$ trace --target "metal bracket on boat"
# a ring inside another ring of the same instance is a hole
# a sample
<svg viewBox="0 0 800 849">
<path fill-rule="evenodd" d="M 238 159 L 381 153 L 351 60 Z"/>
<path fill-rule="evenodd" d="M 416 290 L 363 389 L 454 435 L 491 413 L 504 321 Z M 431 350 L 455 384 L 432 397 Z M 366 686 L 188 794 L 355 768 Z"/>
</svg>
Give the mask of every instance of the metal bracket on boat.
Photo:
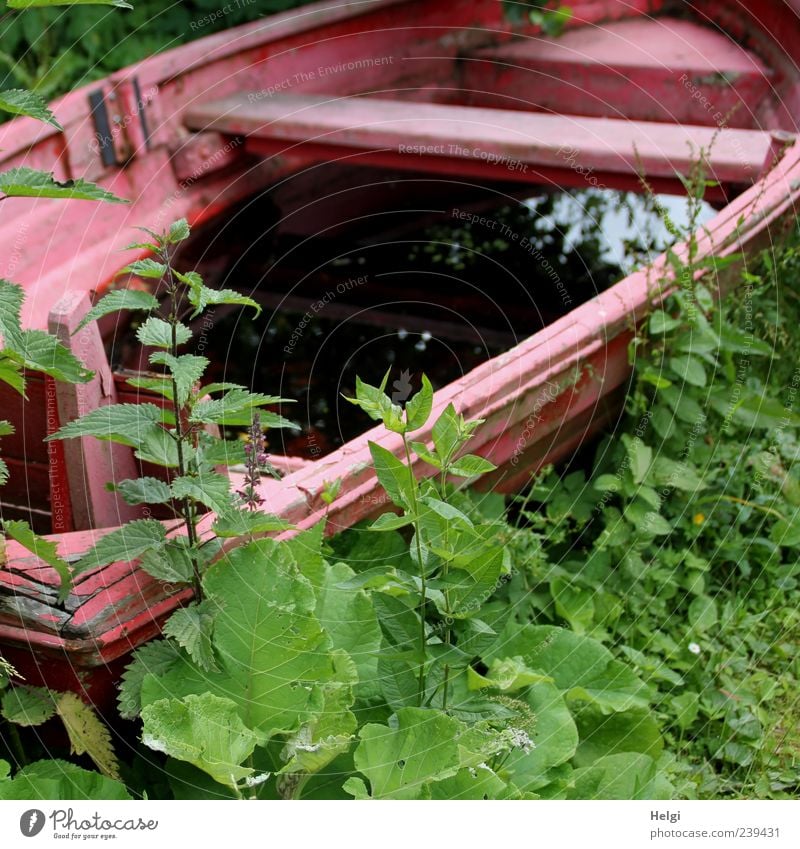
<svg viewBox="0 0 800 849">
<path fill-rule="evenodd" d="M 89 101 L 95 128 L 96 149 L 105 166 L 122 165 L 129 161 L 138 153 L 149 150 L 150 133 L 145 108 L 152 100 L 155 93 L 151 90 L 142 94 L 138 79 L 135 77 L 104 88 L 99 88 L 89 94 Z"/>
</svg>

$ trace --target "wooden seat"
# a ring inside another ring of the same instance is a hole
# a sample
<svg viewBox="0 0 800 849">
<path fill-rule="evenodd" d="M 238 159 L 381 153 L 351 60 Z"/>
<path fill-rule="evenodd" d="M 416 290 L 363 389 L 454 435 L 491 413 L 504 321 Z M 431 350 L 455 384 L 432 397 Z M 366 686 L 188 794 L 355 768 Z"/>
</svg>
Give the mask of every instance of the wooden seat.
<svg viewBox="0 0 800 849">
<path fill-rule="evenodd" d="M 580 115 L 740 128 L 758 128 L 771 94 L 773 75 L 760 58 L 717 30 L 685 20 L 666 18 L 640 18 L 573 30 L 556 39 L 533 37 L 473 52 L 462 62 L 462 84 L 467 102 L 480 106 L 497 106 L 508 109 L 540 110 Z"/>
<path fill-rule="evenodd" d="M 756 180 L 773 161 L 774 140 L 768 132 L 737 129 L 717 129 L 699 126 L 532 113 L 457 105 L 400 102 L 369 97 L 283 96 L 260 99 L 252 94 L 245 93 L 190 108 L 183 117 L 187 126 L 198 131 L 215 130 L 231 136 L 245 136 L 248 151 L 267 156 L 302 150 L 321 159 L 347 159 L 348 164 L 361 163 L 482 178 L 537 183 L 553 181 L 568 185 L 607 185 L 620 188 L 642 171 L 660 187 L 682 191 L 676 173 L 687 174 L 701 149 L 705 151 L 709 176 L 722 183 L 748 184 Z"/>
</svg>

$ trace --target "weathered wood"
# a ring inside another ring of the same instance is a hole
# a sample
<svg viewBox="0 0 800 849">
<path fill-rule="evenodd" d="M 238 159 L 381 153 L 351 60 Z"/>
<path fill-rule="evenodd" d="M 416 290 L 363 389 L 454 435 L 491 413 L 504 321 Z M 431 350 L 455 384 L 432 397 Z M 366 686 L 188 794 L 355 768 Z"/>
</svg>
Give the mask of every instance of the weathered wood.
<svg viewBox="0 0 800 849">
<path fill-rule="evenodd" d="M 63 455 L 69 487 L 69 498 L 73 527 L 78 530 L 120 525 L 141 515 L 139 509 L 126 503 L 118 494 L 107 490 L 106 483 L 136 477 L 136 467 L 131 448 L 91 437 L 64 440 Z M 91 322 L 76 333 L 76 328 L 91 306 L 88 297 L 82 292 L 72 292 L 64 296 L 53 308 L 49 317 L 49 330 L 95 374 L 92 380 L 84 384 L 57 383 L 55 387 L 59 422 L 65 424 L 96 408 L 116 402 L 116 387 L 96 322 Z M 53 469 L 51 474 L 62 479 L 61 470 Z M 56 462 L 60 459 L 55 454 L 51 459 Z"/>
<path fill-rule="evenodd" d="M 614 175 L 636 176 L 640 174 L 673 181 L 676 172 L 686 176 L 702 151 L 710 175 L 719 182 L 752 183 L 771 165 L 771 136 L 767 132 L 560 115 L 529 113 L 455 105 L 418 103 L 411 110 L 406 103 L 369 97 L 332 98 L 324 95 L 287 95 L 254 102 L 248 93 L 194 106 L 184 115 L 187 126 L 198 131 L 214 130 L 234 136 L 245 136 L 248 150 L 270 156 L 295 148 L 313 147 L 317 154 L 339 157 L 352 150 L 359 156 L 353 161 L 440 172 L 445 161 L 485 178 L 540 183 L 546 173 L 550 179 L 578 178 L 588 185 L 611 183 Z"/>
</svg>

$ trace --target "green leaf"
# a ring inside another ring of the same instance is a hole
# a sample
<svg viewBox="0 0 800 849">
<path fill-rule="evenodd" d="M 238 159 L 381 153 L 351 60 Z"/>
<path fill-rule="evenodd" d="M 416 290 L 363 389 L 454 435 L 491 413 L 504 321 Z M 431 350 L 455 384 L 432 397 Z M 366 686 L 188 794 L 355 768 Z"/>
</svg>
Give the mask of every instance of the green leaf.
<svg viewBox="0 0 800 849">
<path fill-rule="evenodd" d="M 495 657 L 521 656 L 529 668 L 541 671 L 550 676 L 569 702 L 581 701 L 594 705 L 605 715 L 634 708 L 648 709 L 648 691 L 644 683 L 625 665 L 615 659 L 609 650 L 592 638 L 575 634 L 567 630 L 550 626 L 524 626 L 510 625 L 487 654 L 486 659 L 490 660 Z"/>
<path fill-rule="evenodd" d="M 293 528 L 293 525 L 278 517 L 258 511 L 229 509 L 218 513 L 216 520 L 212 527 L 212 531 L 219 537 L 225 538 L 240 537 L 288 530 Z"/>
<path fill-rule="evenodd" d="M 9 197 L 33 197 L 101 201 L 116 203 L 129 203 L 124 199 L 120 198 L 103 188 L 80 179 L 57 182 L 52 174 L 25 167 L 19 167 L 0 173 L 0 192 Z"/>
<path fill-rule="evenodd" d="M 800 427 L 800 415 L 784 406 L 779 400 L 754 393 L 748 393 L 735 408 L 735 416 L 736 420 L 748 427 L 761 429 L 784 428 L 787 424 L 796 427 Z"/>
<path fill-rule="evenodd" d="M 160 280 L 167 274 L 168 269 L 167 265 L 151 258 L 136 261 L 126 266 L 117 273 L 117 277 L 124 274 L 131 274 L 142 278 Z"/>
<path fill-rule="evenodd" d="M 13 89 L 0 92 L 0 110 L 16 115 L 28 116 L 53 126 L 59 130 L 63 129 L 48 106 L 47 102 L 39 95 L 25 89 Z"/>
<path fill-rule="evenodd" d="M 72 573 L 69 565 L 57 554 L 57 543 L 47 540 L 35 534 L 27 522 L 16 520 L 4 520 L 3 525 L 4 533 L 53 568 L 57 573 L 61 581 L 58 597 L 59 604 L 67 598 L 71 589 Z"/>
<path fill-rule="evenodd" d="M 678 462 L 662 456 L 656 459 L 653 468 L 653 478 L 658 485 L 664 487 L 670 487 L 689 492 L 694 492 L 705 487 L 704 483 L 690 464 L 686 461 Z"/>
<path fill-rule="evenodd" d="M 492 660 L 486 673 L 482 674 L 477 673 L 470 665 L 467 670 L 467 684 L 469 690 L 479 690 L 489 688 L 505 692 L 513 692 L 527 687 L 534 683 L 547 682 L 552 683 L 552 679 L 547 676 L 529 669 L 521 657 L 515 657 Z"/>
<path fill-rule="evenodd" d="M 661 309 L 657 309 L 651 315 L 649 322 L 649 331 L 651 335 L 661 335 L 670 331 L 680 326 L 680 320 L 673 318 Z"/>
<path fill-rule="evenodd" d="M 0 799 L 21 801 L 34 799 L 38 800 L 71 801 L 77 800 L 96 803 L 98 799 L 107 800 L 130 800 L 131 797 L 122 783 L 108 778 L 95 771 L 90 771 L 63 760 L 53 758 L 36 761 L 20 770 L 11 781 L 0 781 Z"/>
<path fill-rule="evenodd" d="M 24 9 L 38 7 L 71 6 L 86 5 L 105 5 L 125 9 L 131 9 L 134 7 L 124 0 L 7 0 L 7 4 L 9 8 L 18 9 Z"/>
<path fill-rule="evenodd" d="M 164 481 L 151 477 L 143 477 L 137 479 L 125 480 L 119 483 L 110 482 L 105 485 L 108 490 L 119 492 L 127 503 L 133 505 L 146 503 L 151 504 L 158 504 L 167 503 L 172 496 L 169 487 Z"/>
<path fill-rule="evenodd" d="M 218 782 L 228 787 L 237 788 L 239 782 L 253 774 L 253 768 L 241 766 L 252 754 L 259 740 L 258 735 L 246 727 L 238 715 L 234 701 L 209 693 L 189 695 L 181 700 L 173 698 L 160 700 L 144 708 L 141 714 L 143 722 L 142 742 L 150 748 L 191 764 L 205 772 Z"/>
<path fill-rule="evenodd" d="M 493 471 L 497 468 L 494 464 L 484 458 L 471 454 L 467 454 L 459 458 L 450 466 L 448 470 L 450 474 L 460 477 L 470 478 L 484 474 Z"/>
<path fill-rule="evenodd" d="M 315 614 L 325 632 L 330 636 L 334 648 L 346 651 L 356 665 L 358 686 L 355 693 L 362 699 L 367 699 L 380 695 L 378 676 L 378 654 L 382 639 L 381 630 L 370 597 L 362 590 L 343 589 L 342 585 L 356 574 L 344 563 L 329 564 L 322 561 L 316 566 L 301 566 L 303 573 L 311 582 L 317 598 Z"/>
<path fill-rule="evenodd" d="M 44 688 L 17 685 L 5 692 L 2 699 L 2 715 L 4 719 L 19 726 L 27 727 L 40 725 L 51 718 L 56 713 L 56 706 L 50 691 Z"/>
<path fill-rule="evenodd" d="M 688 613 L 688 618 L 690 623 L 693 628 L 700 632 L 704 632 L 716 627 L 718 620 L 718 613 L 716 601 L 711 597 L 704 595 L 699 595 L 693 599 L 689 606 Z"/>
<path fill-rule="evenodd" d="M 109 440 L 137 448 L 154 429 L 163 430 L 159 426 L 163 415 L 162 410 L 150 402 L 141 404 L 122 404 L 108 405 L 96 408 L 80 418 L 66 424 L 57 433 L 50 436 L 46 440 L 73 438 L 88 436 Z"/>
<path fill-rule="evenodd" d="M 369 447 L 378 480 L 395 505 L 408 509 L 414 500 L 410 476 L 411 472 L 392 452 L 382 446 L 370 441 Z"/>
<path fill-rule="evenodd" d="M 167 349 L 171 349 L 173 342 L 173 325 L 155 316 L 151 316 L 137 330 L 137 339 L 144 345 Z M 175 341 L 178 346 L 183 345 L 191 339 L 192 335 L 191 330 L 184 324 L 177 322 L 175 326 Z"/>
<path fill-rule="evenodd" d="M 190 229 L 187 221 L 185 218 L 181 218 L 170 225 L 167 237 L 167 242 L 170 244 L 176 244 L 189 238 L 190 234 Z"/>
<path fill-rule="evenodd" d="M 227 289 L 213 289 L 201 284 L 190 285 L 188 293 L 188 300 L 195 308 L 191 318 L 196 317 L 209 306 L 222 304 L 248 306 L 253 307 L 256 313 L 256 318 L 261 312 L 261 307 L 256 301 L 233 290 Z M 187 278 L 179 274 L 175 274 L 186 283 Z"/>
<path fill-rule="evenodd" d="M 43 372 L 58 381 L 75 384 L 89 382 L 94 375 L 77 358 L 52 335 L 43 330 L 22 330 L 18 344 L 13 349 L 5 352 L 7 356 L 19 361 L 26 369 Z"/>
<path fill-rule="evenodd" d="M 269 404 L 290 403 L 287 399 L 250 392 L 242 389 L 232 389 L 220 398 L 202 401 L 194 405 L 190 417 L 190 421 L 203 424 L 210 423 L 229 425 L 251 425 L 254 410 Z M 259 410 L 262 424 L 271 428 L 285 428 L 300 429 L 297 425 L 278 415 L 269 411 Z M 211 390 L 206 386 L 206 392 Z"/>
<path fill-rule="evenodd" d="M 5 345 L 17 348 L 21 343 L 21 310 L 25 295 L 22 287 L 5 279 L 0 278 L 0 333 L 3 337 Z"/>
<path fill-rule="evenodd" d="M 700 706 L 698 693 L 693 691 L 687 691 L 679 695 L 673 697 L 670 702 L 672 706 L 675 721 L 681 730 L 685 731 L 693 724 L 699 713 Z"/>
<path fill-rule="evenodd" d="M 159 308 L 159 301 L 151 293 L 133 289 L 116 289 L 111 291 L 97 302 L 91 310 L 86 314 L 77 327 L 75 333 L 91 322 L 107 315 L 123 310 L 143 310 L 148 311 Z"/>
<path fill-rule="evenodd" d="M 425 443 L 415 442 L 411 442 L 410 445 L 412 449 L 420 459 L 437 469 L 441 470 L 442 466 L 440 460 L 435 453 L 435 448 L 432 452 Z"/>
<path fill-rule="evenodd" d="M 687 356 L 675 357 L 670 358 L 669 363 L 672 370 L 682 379 L 686 382 L 694 386 L 701 387 L 705 387 L 707 383 L 707 377 L 705 369 L 701 361 L 695 357 L 688 355 Z"/>
<path fill-rule="evenodd" d="M 110 730 L 98 717 L 91 706 L 85 703 L 75 693 L 61 693 L 56 700 L 56 710 L 64 725 L 69 737 L 72 753 L 78 755 L 88 755 L 102 774 L 111 779 L 119 780 L 119 766 L 112 744 Z"/>
<path fill-rule="evenodd" d="M 398 433 L 405 433 L 408 425 L 403 421 L 402 408 L 398 405 L 393 403 L 384 390 L 389 374 L 389 370 L 384 377 L 380 387 L 375 387 L 362 381 L 357 375 L 356 380 L 356 398 L 350 398 L 345 396 L 345 400 L 358 406 L 374 420 L 383 422 L 388 430 Z"/>
<path fill-rule="evenodd" d="M 185 405 L 189 398 L 195 385 L 202 377 L 209 363 L 208 358 L 189 354 L 184 354 L 176 357 L 169 353 L 161 351 L 157 351 L 150 355 L 150 362 L 154 364 L 161 364 L 168 368 L 177 386 L 177 401 L 180 406 Z"/>
<path fill-rule="evenodd" d="M 440 459 L 445 460 L 451 458 L 461 444 L 460 420 L 455 408 L 451 402 L 446 408 L 434 424 L 432 431 L 432 436 L 436 451 Z"/>
<path fill-rule="evenodd" d="M 157 677 L 170 669 L 179 657 L 179 652 L 176 646 L 169 641 L 161 639 L 149 641 L 134 651 L 132 661 L 127 667 L 123 674 L 117 699 L 120 715 L 125 719 L 133 719 L 139 716 L 141 709 L 141 689 L 144 678 L 150 673 Z"/>
<path fill-rule="evenodd" d="M 668 781 L 659 774 L 656 762 L 647 755 L 639 753 L 623 753 L 603 757 L 591 766 L 576 770 L 573 775 L 568 798 L 585 800 L 604 799 L 634 800 L 645 799 L 669 799 L 672 789 Z"/>
<path fill-rule="evenodd" d="M 403 514 L 399 515 L 392 513 L 384 513 L 366 529 L 372 531 L 383 531 L 383 532 L 395 530 L 406 526 L 414 522 L 416 517 L 411 514 Z"/>
<path fill-rule="evenodd" d="M 625 711 L 610 715 L 604 715 L 599 710 L 586 709 L 576 712 L 576 719 L 581 741 L 574 760 L 575 765 L 579 767 L 590 766 L 601 758 L 610 755 L 625 752 L 639 752 L 656 759 L 662 754 L 664 743 L 659 728 L 659 723 L 650 711 L 638 710 Z"/>
<path fill-rule="evenodd" d="M 645 478 L 650 467 L 652 460 L 653 452 L 651 448 L 645 445 L 639 437 L 630 438 L 626 434 L 622 436 L 622 440 L 627 450 L 627 454 L 633 479 L 635 484 L 640 484 Z"/>
<path fill-rule="evenodd" d="M 458 739 L 464 728 L 463 724 L 439 711 L 414 708 L 402 708 L 390 720 L 388 726 L 367 723 L 359 732 L 360 743 L 355 752 L 355 767 L 369 781 L 371 799 L 419 799 L 425 797 L 425 784 L 456 775 L 461 765 Z"/>
<path fill-rule="evenodd" d="M 230 480 L 227 476 L 214 472 L 206 472 L 198 475 L 177 477 L 173 481 L 171 487 L 173 498 L 180 500 L 186 498 L 205 505 L 217 513 L 222 513 L 231 508 Z"/>
<path fill-rule="evenodd" d="M 81 572 L 115 562 L 132 562 L 148 551 L 161 548 L 166 541 L 166 530 L 161 523 L 153 519 L 139 519 L 132 522 L 103 536 L 90 551 L 81 558 L 76 569 Z"/>
<path fill-rule="evenodd" d="M 427 376 L 422 374 L 422 388 L 406 404 L 406 419 L 408 432 L 422 428 L 427 421 L 431 413 L 433 396 L 433 388 Z"/>
<path fill-rule="evenodd" d="M 10 386 L 21 395 L 24 395 L 25 389 L 25 381 L 22 370 L 21 364 L 4 357 L 7 351 L 0 351 L 0 380 Z"/>
<path fill-rule="evenodd" d="M 141 690 L 142 705 L 167 697 L 179 698 L 191 694 L 209 693 L 234 699 L 241 721 L 266 740 L 278 733 L 291 733 L 325 709 L 325 686 L 337 680 L 337 669 L 329 642 L 314 613 L 317 601 L 311 583 L 298 572 L 289 546 L 265 539 L 237 548 L 210 568 L 203 579 L 206 595 L 220 604 L 212 639 L 220 672 L 204 673 L 183 654 L 168 670 L 145 676 Z"/>
<path fill-rule="evenodd" d="M 595 608 L 594 599 L 595 591 L 576 586 L 566 579 L 558 577 L 553 579 L 550 583 L 550 590 L 554 600 L 556 613 L 568 622 L 573 631 L 577 634 L 584 634 L 591 629 L 595 618 Z"/>
<path fill-rule="evenodd" d="M 194 570 L 190 552 L 184 539 L 177 538 L 167 542 L 163 547 L 148 550 L 142 553 L 139 564 L 142 569 L 156 579 L 167 583 L 188 584 L 193 578 Z"/>
<path fill-rule="evenodd" d="M 207 672 L 219 670 L 215 660 L 211 636 L 218 608 L 212 603 L 206 600 L 180 609 L 173 613 L 164 626 L 164 634 L 174 639 L 189 655 L 199 668 Z"/>
</svg>

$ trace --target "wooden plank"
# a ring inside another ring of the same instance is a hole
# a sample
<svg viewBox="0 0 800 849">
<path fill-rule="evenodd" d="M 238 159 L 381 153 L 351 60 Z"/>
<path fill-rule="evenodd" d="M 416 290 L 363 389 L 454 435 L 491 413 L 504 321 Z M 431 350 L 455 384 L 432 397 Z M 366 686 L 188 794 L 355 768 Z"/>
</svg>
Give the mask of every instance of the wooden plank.
<svg viewBox="0 0 800 849">
<path fill-rule="evenodd" d="M 751 183 L 761 175 L 770 157 L 772 141 L 769 133 L 750 130 L 725 129 L 647 122 L 529 113 L 455 105 L 421 103 L 412 105 L 369 97 L 336 99 L 324 96 L 283 96 L 256 103 L 245 93 L 191 108 L 185 115 L 186 126 L 199 131 L 216 130 L 234 136 L 247 136 L 248 148 L 272 155 L 310 143 L 321 154 L 337 155 L 346 150 L 364 152 L 357 162 L 379 161 L 399 167 L 431 169 L 448 164 L 461 168 L 467 166 L 488 178 L 542 183 L 542 171 L 578 175 L 588 183 L 593 174 L 596 182 L 616 175 L 633 176 L 644 170 L 646 176 L 673 180 L 676 172 L 687 175 L 700 150 L 711 151 L 706 155 L 710 175 L 719 182 Z"/>
<path fill-rule="evenodd" d="M 757 128 L 772 91 L 772 71 L 753 53 L 712 27 L 672 18 L 642 18 L 569 31 L 558 39 L 529 38 L 474 52 L 462 60 L 462 85 L 465 104 L 572 114 L 579 115 L 700 125 Z"/>
<path fill-rule="evenodd" d="M 136 477 L 136 466 L 131 448 L 90 437 L 64 440 L 63 456 L 66 463 L 66 477 L 69 483 L 69 498 L 74 528 L 79 530 L 120 525 L 141 515 L 140 509 L 127 504 L 119 495 L 106 489 L 107 483 Z M 49 316 L 49 330 L 94 373 L 93 379 L 87 384 L 56 383 L 56 394 L 59 422 L 67 423 L 100 406 L 116 403 L 116 389 L 96 322 L 91 322 L 75 334 L 80 319 L 91 309 L 89 299 L 84 292 L 73 292 L 64 296 L 54 307 Z"/>
</svg>

